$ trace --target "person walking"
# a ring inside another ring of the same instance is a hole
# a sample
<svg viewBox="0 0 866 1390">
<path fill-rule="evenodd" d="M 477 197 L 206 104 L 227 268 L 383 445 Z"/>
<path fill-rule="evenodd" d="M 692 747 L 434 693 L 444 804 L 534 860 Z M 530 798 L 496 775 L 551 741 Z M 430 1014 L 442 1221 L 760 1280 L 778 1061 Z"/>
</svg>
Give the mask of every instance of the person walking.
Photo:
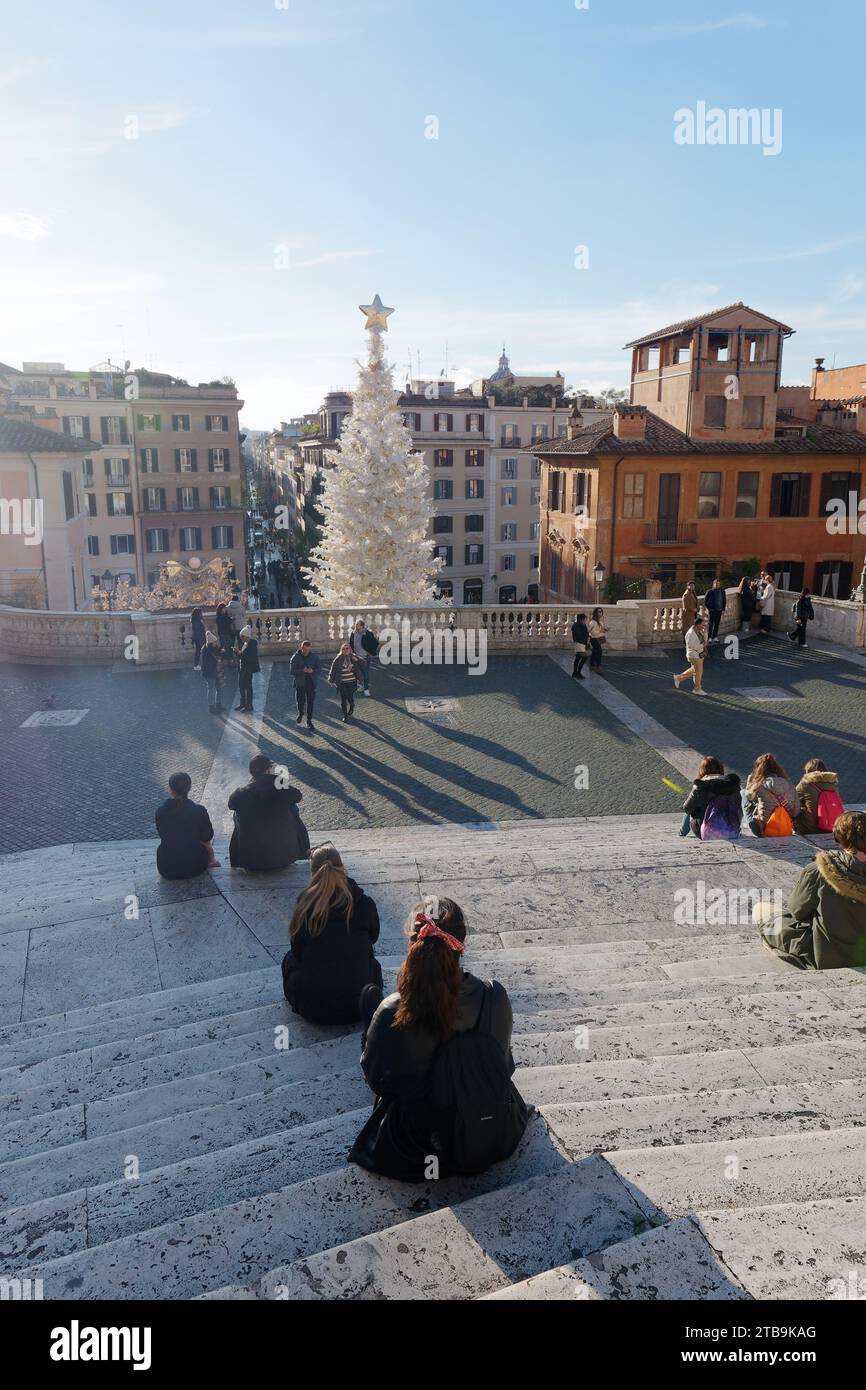
<svg viewBox="0 0 866 1390">
<path fill-rule="evenodd" d="M 284 772 L 277 773 L 268 755 L 258 754 L 248 763 L 251 779 L 246 785 L 235 789 L 228 799 L 228 808 L 234 812 L 235 827 L 231 837 L 229 849 L 231 867 L 266 872 L 284 868 L 299 860 L 308 859 L 310 851 L 309 835 L 296 806 L 303 799 L 301 790 L 286 784 Z"/>
<path fill-rule="evenodd" d="M 585 613 L 579 613 L 571 629 L 572 639 L 575 645 L 575 653 L 572 672 L 572 678 L 582 680 L 586 679 L 582 674 L 583 667 L 590 652 L 590 636 Z"/>
<path fill-rule="evenodd" d="M 202 608 L 194 608 L 191 613 L 191 638 L 194 649 L 194 670 L 200 670 L 201 656 L 202 650 L 205 644 L 206 636 Z"/>
<path fill-rule="evenodd" d="M 314 848 L 310 857 L 311 879 L 298 897 L 289 927 L 290 948 L 282 960 L 283 992 L 293 1011 L 311 1023 L 325 1025 L 352 1024 L 361 1019 L 360 1001 L 362 992 L 369 984 L 381 991 L 383 984 L 382 969 L 373 949 L 379 935 L 380 925 L 376 904 L 346 872 L 341 856 L 331 843 Z"/>
<path fill-rule="evenodd" d="M 775 607 L 776 588 L 769 573 L 764 571 L 758 593 L 758 605 L 760 609 L 760 630 L 763 635 L 769 635 L 772 629 L 772 623 Z"/>
<path fill-rule="evenodd" d="M 590 672 L 599 673 L 601 666 L 604 646 L 607 636 L 607 629 L 603 621 L 603 611 L 601 607 L 596 607 L 592 612 L 588 628 L 589 641 L 591 650 L 589 665 Z"/>
<path fill-rule="evenodd" d="M 814 863 L 803 869 L 783 912 L 777 913 L 769 903 L 759 901 L 753 909 L 753 920 L 760 926 L 762 942 L 783 960 L 800 968 L 819 970 L 866 967 L 866 813 L 850 811 L 840 816 L 832 830 L 837 848 L 817 853 Z"/>
<path fill-rule="evenodd" d="M 693 624 L 695 619 L 698 615 L 698 599 L 694 580 L 689 580 L 682 598 L 682 607 L 683 611 L 682 624 L 682 629 L 685 633 Z"/>
<path fill-rule="evenodd" d="M 511 1050 L 513 1011 L 504 986 L 477 978 L 461 967 L 468 929 L 463 912 L 454 901 L 444 898 L 427 898 L 410 917 L 408 951 L 397 980 L 397 991 L 382 1001 L 382 990 L 369 985 L 361 995 L 362 1020 L 366 1027 L 360 1066 L 377 1102 L 350 1151 L 349 1160 L 367 1170 L 406 1181 L 480 1172 L 514 1153 L 526 1129 L 531 1114 L 512 1081 L 515 1066 Z"/>
<path fill-rule="evenodd" d="M 704 597 L 704 606 L 708 611 L 709 627 L 708 645 L 718 644 L 719 639 L 718 635 L 722 616 L 726 607 L 727 598 L 725 590 L 722 586 L 720 579 L 716 578 Z"/>
<path fill-rule="evenodd" d="M 800 648 L 807 647 L 806 636 L 808 622 L 814 620 L 814 612 L 809 588 L 804 588 L 793 605 L 792 614 L 794 621 L 794 629 L 788 632 L 789 639 L 792 643 L 796 641 Z"/>
<path fill-rule="evenodd" d="M 171 880 L 182 880 L 199 876 L 209 867 L 220 867 L 211 850 L 214 831 L 206 808 L 188 799 L 192 781 L 187 772 L 173 773 L 169 779 L 169 797 L 155 813 L 156 826 L 160 839 L 156 854 L 157 868 L 162 877 Z"/>
<path fill-rule="evenodd" d="M 235 712 L 253 712 L 253 675 L 261 671 L 258 654 L 258 642 L 254 635 L 252 626 L 248 623 L 239 633 L 239 679 L 238 683 L 239 703 Z"/>
<path fill-rule="evenodd" d="M 751 621 L 755 608 L 755 592 L 748 576 L 743 576 L 738 587 L 738 593 L 740 604 L 741 624 L 744 631 L 748 631 L 751 626 Z"/>
<path fill-rule="evenodd" d="M 361 664 L 362 677 L 364 696 L 371 696 L 369 681 L 369 671 L 372 658 L 377 654 L 379 643 L 375 636 L 367 628 L 364 620 L 358 619 L 355 624 L 351 639 L 351 649 Z"/>
<path fill-rule="evenodd" d="M 793 835 L 800 808 L 799 794 L 782 766 L 771 752 L 757 758 L 742 793 L 743 811 L 750 830 L 756 837 L 780 837 Z"/>
<path fill-rule="evenodd" d="M 307 728 L 315 732 L 312 720 L 316 689 L 316 681 L 321 671 L 321 663 L 309 640 L 304 640 L 290 661 L 290 673 L 293 679 L 297 702 L 298 714 L 296 722 L 300 725 L 306 713 Z"/>
<path fill-rule="evenodd" d="M 201 674 L 207 685 L 209 713 L 214 714 L 224 713 L 226 709 L 221 698 L 225 677 L 225 661 L 218 637 L 212 632 L 208 630 L 201 658 Z"/>
<path fill-rule="evenodd" d="M 702 689 L 702 680 L 705 654 L 706 652 L 705 627 L 703 619 L 696 617 L 685 635 L 686 654 L 689 665 L 687 670 L 673 677 L 675 687 L 679 689 L 683 681 L 692 676 L 694 695 L 703 696 L 707 693 Z"/>
<path fill-rule="evenodd" d="M 363 664 L 354 653 L 350 642 L 344 642 L 331 665 L 327 681 L 339 691 L 342 711 L 342 721 L 348 723 L 355 710 L 355 695 L 363 675 Z"/>
</svg>

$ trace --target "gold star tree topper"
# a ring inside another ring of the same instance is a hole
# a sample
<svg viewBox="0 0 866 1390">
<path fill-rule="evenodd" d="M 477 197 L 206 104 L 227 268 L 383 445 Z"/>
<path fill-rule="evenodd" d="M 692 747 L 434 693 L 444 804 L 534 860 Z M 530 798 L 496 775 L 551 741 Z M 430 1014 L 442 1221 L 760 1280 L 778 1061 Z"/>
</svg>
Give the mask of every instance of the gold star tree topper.
<svg viewBox="0 0 866 1390">
<path fill-rule="evenodd" d="M 384 306 L 378 293 L 374 299 L 372 304 L 359 306 L 360 311 L 367 316 L 365 329 L 383 330 L 388 331 L 387 319 L 394 312 L 393 308 Z"/>
</svg>

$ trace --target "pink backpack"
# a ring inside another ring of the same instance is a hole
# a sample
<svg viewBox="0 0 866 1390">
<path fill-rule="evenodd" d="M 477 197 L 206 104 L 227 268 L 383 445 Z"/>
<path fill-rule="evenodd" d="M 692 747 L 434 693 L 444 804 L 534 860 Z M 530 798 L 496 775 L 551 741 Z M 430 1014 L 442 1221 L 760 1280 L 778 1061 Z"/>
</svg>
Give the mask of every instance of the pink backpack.
<svg viewBox="0 0 866 1390">
<path fill-rule="evenodd" d="M 832 833 L 838 818 L 844 814 L 844 805 L 837 790 L 826 789 L 819 792 L 816 816 L 818 830 L 827 833 Z"/>
</svg>

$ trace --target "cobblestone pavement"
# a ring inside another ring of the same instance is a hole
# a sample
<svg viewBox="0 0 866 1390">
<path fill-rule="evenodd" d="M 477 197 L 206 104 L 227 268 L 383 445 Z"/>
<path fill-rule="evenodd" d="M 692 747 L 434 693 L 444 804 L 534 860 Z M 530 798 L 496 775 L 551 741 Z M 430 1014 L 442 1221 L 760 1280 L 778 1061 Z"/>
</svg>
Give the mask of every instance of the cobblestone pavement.
<svg viewBox="0 0 866 1390">
<path fill-rule="evenodd" d="M 740 644 L 738 660 L 725 659 L 723 644 L 711 650 L 704 672 L 705 700 L 693 698 L 686 684 L 679 693 L 673 686 L 672 674 L 684 670 L 686 664 L 680 653 L 666 653 L 661 660 L 647 661 L 635 653 L 613 658 L 606 663 L 605 673 L 610 682 L 673 733 L 702 753 L 715 754 L 744 777 L 759 754 L 772 751 L 796 783 L 808 758 L 820 757 L 842 776 L 842 798 L 847 803 L 866 802 L 866 671 L 835 657 L 809 649 L 799 652 L 785 640 L 752 638 Z M 739 688 L 775 686 L 794 697 L 780 702 L 752 702 L 738 692 Z"/>
</svg>

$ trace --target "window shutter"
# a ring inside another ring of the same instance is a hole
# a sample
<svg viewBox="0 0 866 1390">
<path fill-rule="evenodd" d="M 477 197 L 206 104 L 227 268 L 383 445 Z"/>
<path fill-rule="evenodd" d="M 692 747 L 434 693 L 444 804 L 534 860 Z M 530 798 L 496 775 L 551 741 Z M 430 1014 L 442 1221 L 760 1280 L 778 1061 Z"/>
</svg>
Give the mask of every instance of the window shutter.
<svg viewBox="0 0 866 1390">
<path fill-rule="evenodd" d="M 227 541 L 228 548 L 233 548 L 234 544 L 233 535 L 233 527 L 229 525 L 226 529 Z"/>
<path fill-rule="evenodd" d="M 66 416 L 62 416 L 62 429 L 64 433 L 68 434 L 70 430 L 70 417 Z"/>
<path fill-rule="evenodd" d="M 127 553 L 131 554 L 135 554 L 136 549 L 134 532 L 128 538 L 128 549 Z"/>
<path fill-rule="evenodd" d="M 89 493 L 88 495 L 89 513 L 91 517 L 97 517 L 97 499 L 95 493 Z"/>
<path fill-rule="evenodd" d="M 120 419 L 120 442 L 124 444 L 128 444 L 128 429 L 126 420 L 123 418 Z"/>
<path fill-rule="evenodd" d="M 449 432 L 453 432 L 453 415 L 449 413 L 447 417 L 447 428 Z"/>
<path fill-rule="evenodd" d="M 110 538 L 110 547 L 112 556 L 117 554 L 117 538 L 114 534 Z"/>
<path fill-rule="evenodd" d="M 212 431 L 211 430 L 211 418 L 210 414 L 205 414 L 205 427 L 208 432 Z"/>
<path fill-rule="evenodd" d="M 191 464 L 192 471 L 197 471 L 197 449 L 193 448 L 190 452 L 190 456 Z"/>
<path fill-rule="evenodd" d="M 155 415 L 155 431 L 161 431 L 161 423 L 162 425 L 161 415 Z"/>
<path fill-rule="evenodd" d="M 225 492 L 225 504 L 226 508 L 231 508 L 231 489 L 226 487 Z"/>
<path fill-rule="evenodd" d="M 143 424 L 144 418 L 142 413 L 137 413 L 136 418 L 136 426 L 139 431 L 143 430 Z"/>
<path fill-rule="evenodd" d="M 109 442 L 108 431 L 108 421 L 107 417 L 101 417 L 100 421 L 101 433 L 101 439 L 103 443 Z"/>
<path fill-rule="evenodd" d="M 770 516 L 778 516 L 780 513 L 780 501 L 782 481 L 782 474 L 773 474 L 772 478 L 770 508 Z"/>
<path fill-rule="evenodd" d="M 230 471 L 230 452 L 227 448 L 223 452 L 224 468 L 224 472 Z"/>
<path fill-rule="evenodd" d="M 132 493 L 124 493 L 125 500 L 126 512 L 127 516 L 132 516 L 133 512 L 132 499 Z"/>
<path fill-rule="evenodd" d="M 586 473 L 586 501 L 587 515 L 591 514 L 592 479 L 592 473 Z"/>
<path fill-rule="evenodd" d="M 83 437 L 89 441 L 91 438 L 91 423 L 90 418 L 85 416 L 83 419 Z"/>
<path fill-rule="evenodd" d="M 176 472 L 180 472 L 180 451 L 177 447 L 174 451 L 175 464 L 175 468 Z"/>
<path fill-rule="evenodd" d="M 222 425 L 223 431 L 227 433 L 229 428 L 229 416 L 222 416 Z"/>
<path fill-rule="evenodd" d="M 209 447 L 208 451 L 208 468 L 210 472 L 214 472 L 214 450 Z"/>
<path fill-rule="evenodd" d="M 801 473 L 800 478 L 799 516 L 804 517 L 809 515 L 811 475 L 807 473 Z"/>
<path fill-rule="evenodd" d="M 182 510 L 182 490 L 179 486 L 176 490 L 176 503 L 178 511 Z"/>
<path fill-rule="evenodd" d="M 165 487 L 159 489 L 161 509 L 165 510 L 166 504 L 166 496 L 167 496 Z"/>
<path fill-rule="evenodd" d="M 438 412 L 434 414 L 434 432 L 439 432 L 439 416 Z"/>
</svg>

